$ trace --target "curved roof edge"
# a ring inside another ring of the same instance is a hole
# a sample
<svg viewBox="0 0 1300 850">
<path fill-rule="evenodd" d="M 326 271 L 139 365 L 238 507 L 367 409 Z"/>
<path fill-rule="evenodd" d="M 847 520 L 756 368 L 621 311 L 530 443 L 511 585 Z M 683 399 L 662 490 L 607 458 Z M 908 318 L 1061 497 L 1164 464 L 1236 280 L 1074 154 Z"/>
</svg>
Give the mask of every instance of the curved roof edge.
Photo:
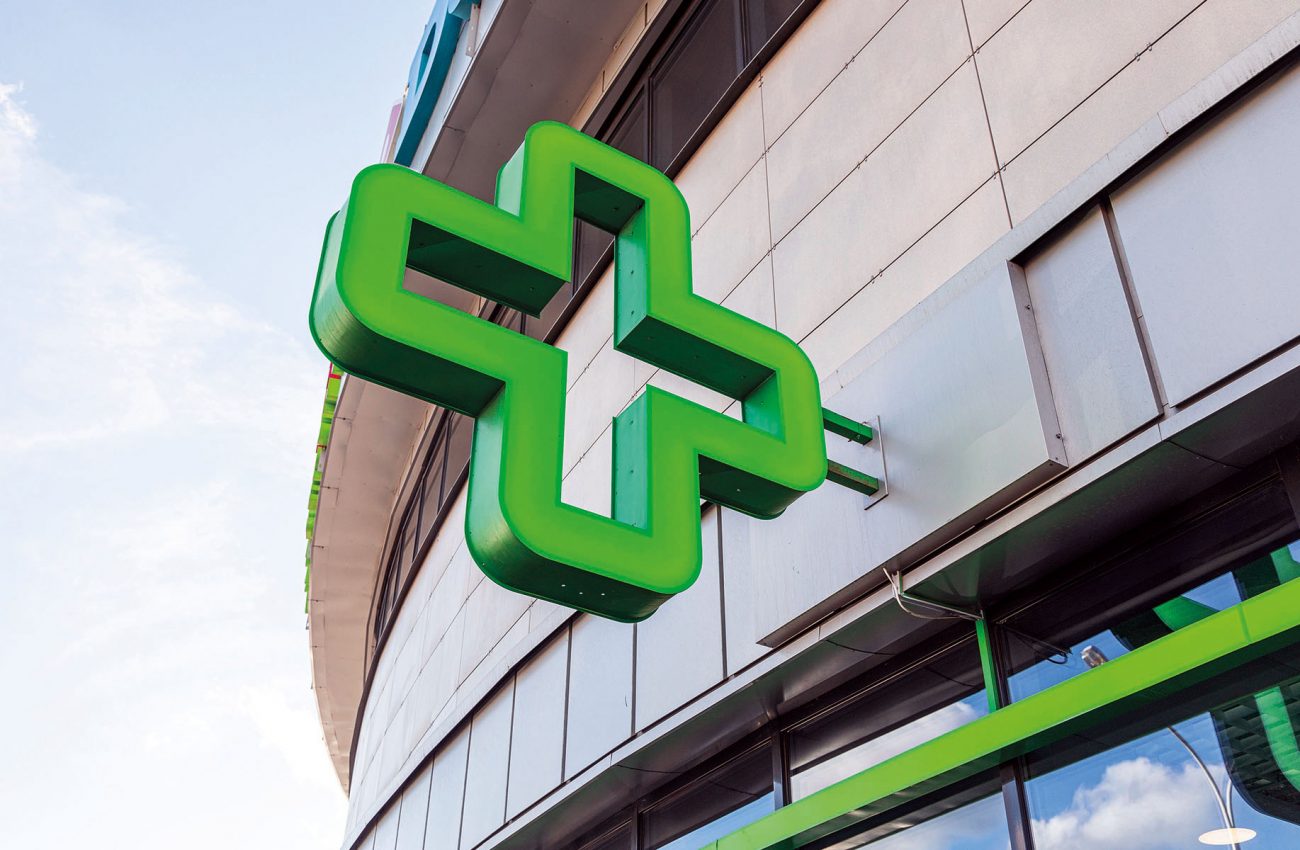
<svg viewBox="0 0 1300 850">
<path fill-rule="evenodd" d="M 365 676 L 365 665 L 370 643 L 369 622 L 373 595 L 394 506 L 431 408 L 426 403 L 350 376 L 340 388 L 332 429 L 320 468 L 319 496 L 310 548 L 310 579 L 308 599 L 308 625 L 314 690 L 329 754 L 344 790 L 350 786 L 349 757 Z"/>
</svg>

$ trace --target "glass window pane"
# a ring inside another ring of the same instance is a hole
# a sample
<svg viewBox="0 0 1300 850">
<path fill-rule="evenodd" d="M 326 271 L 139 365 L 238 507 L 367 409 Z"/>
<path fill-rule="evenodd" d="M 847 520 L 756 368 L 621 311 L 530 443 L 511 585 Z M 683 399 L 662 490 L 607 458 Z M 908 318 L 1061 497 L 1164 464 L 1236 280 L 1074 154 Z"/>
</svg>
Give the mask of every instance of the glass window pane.
<svg viewBox="0 0 1300 850">
<path fill-rule="evenodd" d="M 924 665 L 901 673 L 896 678 L 884 673 L 879 683 L 864 693 L 843 702 L 819 717 L 788 732 L 792 799 L 798 800 L 988 713 L 977 645 L 973 639 L 938 655 Z"/>
<path fill-rule="evenodd" d="M 1073 640 L 1057 654 L 1029 631 L 1015 627 L 1007 633 L 1013 673 L 1007 679 L 1012 700 L 1023 699 L 1197 621 L 1300 574 L 1300 544 L 1292 543 L 1246 559 L 1229 570 L 1183 591 L 1152 600 L 1139 598 L 1135 604 L 1116 603 L 1104 626 Z"/>
<path fill-rule="evenodd" d="M 695 850 L 773 811 L 775 807 L 772 778 L 772 755 L 766 747 L 719 768 L 645 812 L 643 823 L 645 849 Z"/>
<path fill-rule="evenodd" d="M 445 486 L 443 473 L 446 453 L 446 440 L 444 434 L 439 433 L 435 438 L 430 449 L 430 455 L 424 475 L 424 502 L 422 510 L 423 518 L 421 524 L 422 543 L 431 533 L 443 501 Z M 445 423 L 442 427 L 445 433 Z"/>
<path fill-rule="evenodd" d="M 453 412 L 451 416 L 448 450 L 446 466 L 446 482 L 444 499 L 450 497 L 453 484 L 468 464 L 472 442 L 474 420 Z"/>
<path fill-rule="evenodd" d="M 404 530 L 403 547 L 401 554 L 401 574 L 398 586 L 399 592 L 404 585 L 406 581 L 413 572 L 415 567 L 415 558 L 418 548 L 417 529 L 415 525 L 417 515 L 414 510 L 408 517 L 408 524 Z"/>
<path fill-rule="evenodd" d="M 1103 746 L 1073 743 L 1072 751 L 1092 749 L 1095 753 L 1058 767 L 1060 759 L 1044 753 L 1030 767 L 1031 779 L 1025 784 L 1036 850 L 1089 850 L 1121 846 L 1133 850 L 1179 850 L 1211 843 L 1231 843 L 1226 830 L 1238 830 L 1235 843 L 1249 850 L 1300 846 L 1300 753 L 1296 736 L 1300 718 L 1300 667 L 1293 649 L 1273 657 L 1271 667 L 1292 678 L 1259 680 L 1256 672 L 1232 671 L 1209 688 L 1217 693 L 1225 687 L 1223 679 L 1239 681 L 1238 696 L 1217 702 L 1213 708 L 1166 727 L 1146 718 L 1133 718 L 1133 725 L 1144 724 L 1145 735 L 1097 753 Z M 1184 699 L 1195 700 L 1204 689 L 1200 687 Z"/>
<path fill-rule="evenodd" d="M 714 0 L 701 10 L 676 48 L 652 81 L 652 113 L 653 165 L 665 168 L 681 150 L 737 76 L 740 68 L 737 10 L 734 0 Z"/>
<path fill-rule="evenodd" d="M 748 38 L 748 53 L 746 60 L 752 59 L 763 47 L 799 5 L 802 0 L 746 0 L 746 23 Z"/>
<path fill-rule="evenodd" d="M 576 285 L 580 287 L 598 264 L 605 251 L 611 248 L 614 242 L 614 236 L 587 222 L 579 221 L 577 225 L 577 254 L 574 277 Z"/>
<path fill-rule="evenodd" d="M 1229 497 L 1217 495 L 1215 504 L 1194 500 L 1167 517 L 1156 528 L 1110 542 L 1080 559 L 1076 566 L 1056 574 L 1071 577 L 1037 596 L 1014 616 L 1001 622 L 1003 667 L 1007 672 L 1010 697 L 1018 701 L 1090 669 L 1089 659 L 1114 658 L 1210 612 L 1229 607 L 1265 585 L 1278 582 L 1279 558 L 1290 561 L 1292 556 L 1272 551 L 1295 536 L 1296 516 L 1282 486 L 1274 481 L 1248 488 Z"/>
<path fill-rule="evenodd" d="M 643 161 L 648 161 L 648 136 L 644 95 L 638 94 L 610 136 L 608 144 L 623 152 Z"/>
<path fill-rule="evenodd" d="M 829 845 L 823 850 L 851 850 L 868 846 L 872 850 L 1010 850 L 1010 833 L 1001 796 L 992 781 L 986 781 L 977 788 L 957 795 L 953 800 L 944 801 L 898 818 L 888 824 L 872 828 Z M 972 796 L 980 797 L 968 803 Z"/>
</svg>

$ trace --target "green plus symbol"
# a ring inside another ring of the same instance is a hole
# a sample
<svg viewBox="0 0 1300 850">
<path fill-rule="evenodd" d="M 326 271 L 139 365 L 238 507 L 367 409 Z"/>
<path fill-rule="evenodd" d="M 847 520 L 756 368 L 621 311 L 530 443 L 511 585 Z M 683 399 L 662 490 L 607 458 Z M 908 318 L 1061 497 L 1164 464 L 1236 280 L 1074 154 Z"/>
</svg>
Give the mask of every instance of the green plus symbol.
<svg viewBox="0 0 1300 850">
<path fill-rule="evenodd" d="M 326 356 L 350 373 L 475 418 L 465 535 L 475 561 L 491 579 L 513 590 L 623 621 L 638 621 L 694 582 L 701 567 L 700 497 L 759 518 L 772 518 L 827 477 L 827 464 L 817 377 L 804 352 L 786 336 L 695 294 L 691 287 L 689 212 L 677 188 L 658 170 L 559 123 L 535 124 L 499 176 L 494 206 L 401 167 L 383 164 L 365 169 L 355 178 L 349 199 L 328 227 L 310 313 L 312 335 Z M 570 278 L 574 216 L 616 235 L 614 348 L 741 401 L 743 422 L 650 385 L 614 422 L 613 517 L 606 517 L 561 502 L 567 353 L 402 288 L 407 266 L 535 316 Z"/>
</svg>

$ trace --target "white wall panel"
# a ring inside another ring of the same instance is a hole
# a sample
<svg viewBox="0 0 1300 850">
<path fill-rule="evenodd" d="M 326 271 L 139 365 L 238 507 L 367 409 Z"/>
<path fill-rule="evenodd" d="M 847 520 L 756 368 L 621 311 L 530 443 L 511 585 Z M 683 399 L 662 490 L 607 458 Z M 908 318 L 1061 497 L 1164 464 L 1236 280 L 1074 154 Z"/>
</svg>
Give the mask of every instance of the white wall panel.
<svg viewBox="0 0 1300 850">
<path fill-rule="evenodd" d="M 709 221 L 705 222 L 692 241 L 692 271 L 694 291 L 703 297 L 719 302 L 737 286 L 771 248 L 771 235 L 769 224 L 765 159 L 760 159 L 744 177 Z"/>
<path fill-rule="evenodd" d="M 1207 0 L 1166 34 L 1152 33 L 1160 38 L 1101 88 L 1078 105 L 1006 166 L 1004 177 L 1013 219 L 1023 221 L 1059 190 L 1105 156 L 1131 134 L 1149 122 L 1154 115 L 1268 31 L 1270 27 L 1300 8 L 1296 0 Z"/>
<path fill-rule="evenodd" d="M 867 44 L 848 67 L 830 83 L 772 146 L 768 156 L 773 238 L 779 241 L 880 143 L 904 121 L 971 54 L 960 0 L 910 0 Z"/>
<path fill-rule="evenodd" d="M 760 84 L 755 81 L 740 97 L 674 180 L 689 206 L 692 231 L 696 231 L 703 225 L 763 154 L 764 143 Z"/>
<path fill-rule="evenodd" d="M 763 70 L 763 96 L 765 132 L 769 147 L 780 135 L 871 39 L 895 11 L 903 5 L 904 0 L 827 0 L 821 3 Z"/>
<path fill-rule="evenodd" d="M 398 822 L 398 832 L 395 850 L 423 850 L 425 839 L 431 782 L 431 767 L 425 767 L 411 785 L 403 792 L 400 803 L 400 814 Z"/>
<path fill-rule="evenodd" d="M 636 669 L 635 728 L 640 731 L 718 682 L 723 676 L 722 635 L 718 558 L 718 528 L 715 511 L 711 510 L 703 516 L 703 562 L 700 576 L 692 587 L 663 604 L 654 616 L 636 625 Z"/>
<path fill-rule="evenodd" d="M 507 819 L 512 818 L 559 784 L 563 774 L 565 719 L 568 663 L 568 635 L 566 630 L 519 670 L 516 677 L 507 801 Z"/>
<path fill-rule="evenodd" d="M 424 850 L 455 850 L 459 847 L 470 733 L 467 726 L 449 739 L 435 757 L 432 765 Z"/>
<path fill-rule="evenodd" d="M 1295 222 L 1300 219 L 1300 166 L 1295 155 L 1300 146 L 1300 73 L 1291 72 L 1231 111 L 1113 197 L 1115 216 L 1168 401 L 1175 405 L 1300 334 L 1300 292 L 1296 271 L 1300 266 L 1300 240 L 1295 239 Z"/>
<path fill-rule="evenodd" d="M 1073 0 L 1034 0 L 984 45 L 977 58 L 992 131 L 999 155 L 1004 163 L 1025 149 L 1040 135 L 1116 73 L 1196 5 L 1196 0 L 1146 0 L 1138 4 L 1127 0 L 1096 0 L 1082 4 Z"/>
<path fill-rule="evenodd" d="M 460 847 L 471 850 L 504 822 L 514 690 L 514 684 L 511 680 L 478 710 L 471 723 L 468 758 L 464 786 L 464 811 L 462 817 Z"/>
<path fill-rule="evenodd" d="M 472 565 L 478 583 L 465 605 L 465 632 L 460 657 L 459 673 L 460 681 L 466 681 L 490 653 L 526 612 L 532 598 L 508 590 L 483 577 L 477 566 Z"/>
<path fill-rule="evenodd" d="M 394 850 L 398 833 L 399 807 L 395 805 L 389 807 L 380 818 L 373 831 L 373 850 Z"/>
<path fill-rule="evenodd" d="M 959 205 L 979 189 L 996 170 L 974 68 L 967 63 L 856 169 L 774 249 L 774 271 L 778 327 L 797 340 L 808 334 Z"/>
<path fill-rule="evenodd" d="M 582 615 L 574 620 L 572 628 L 565 767 L 566 779 L 576 774 L 631 736 L 634 626 L 590 615 Z"/>
<path fill-rule="evenodd" d="M 987 248 L 1009 227 L 1002 195 L 996 178 L 991 178 L 953 212 L 941 221 L 876 278 L 863 284 L 842 307 L 828 317 L 801 341 L 801 346 L 812 361 L 820 376 L 830 375 L 878 335 L 927 297 Z"/>
</svg>

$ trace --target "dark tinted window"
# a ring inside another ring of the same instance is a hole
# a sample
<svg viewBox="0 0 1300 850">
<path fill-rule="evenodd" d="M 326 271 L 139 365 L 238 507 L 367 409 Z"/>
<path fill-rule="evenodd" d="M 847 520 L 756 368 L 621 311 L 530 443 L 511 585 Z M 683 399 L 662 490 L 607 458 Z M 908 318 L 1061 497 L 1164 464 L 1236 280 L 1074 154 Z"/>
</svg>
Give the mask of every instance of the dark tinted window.
<svg viewBox="0 0 1300 850">
<path fill-rule="evenodd" d="M 802 0 L 744 0 L 745 6 L 747 41 L 747 60 L 755 56 L 788 18 Z"/>
<path fill-rule="evenodd" d="M 711 772 L 646 812 L 643 824 L 645 849 L 696 850 L 774 810 L 771 751 L 761 748 Z"/>
<path fill-rule="evenodd" d="M 732 1 L 714 0 L 703 8 L 689 27 L 689 31 L 651 82 L 652 106 L 653 165 L 665 168 L 681 150 L 737 76 L 741 68 L 737 8 Z"/>
<path fill-rule="evenodd" d="M 442 503 L 443 483 L 443 471 L 445 459 L 445 441 L 444 434 L 440 433 L 435 439 L 430 451 L 430 455 L 422 483 L 423 491 L 423 503 L 421 527 L 421 544 L 428 538 Z"/>
<path fill-rule="evenodd" d="M 448 482 L 447 488 L 450 492 L 451 485 L 465 468 L 469 460 L 473 433 L 473 420 L 460 414 L 451 413 L 450 418 L 450 426 L 446 477 Z"/>
</svg>

